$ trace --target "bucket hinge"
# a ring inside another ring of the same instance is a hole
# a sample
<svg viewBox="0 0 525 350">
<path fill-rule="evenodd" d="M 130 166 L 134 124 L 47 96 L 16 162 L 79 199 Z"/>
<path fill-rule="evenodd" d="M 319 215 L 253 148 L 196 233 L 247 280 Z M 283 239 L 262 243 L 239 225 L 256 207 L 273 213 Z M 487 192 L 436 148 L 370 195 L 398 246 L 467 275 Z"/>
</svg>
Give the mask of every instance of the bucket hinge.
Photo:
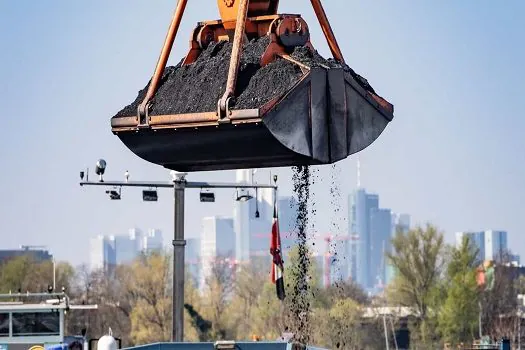
<svg viewBox="0 0 525 350">
<path fill-rule="evenodd" d="M 217 120 L 219 124 L 224 124 L 231 123 L 230 116 L 231 116 L 230 103 L 231 97 L 228 97 L 225 102 L 223 106 L 222 101 L 223 100 L 219 100 L 217 106 L 217 112 L 218 120 Z"/>
<path fill-rule="evenodd" d="M 138 123 L 137 127 L 140 128 L 148 128 L 149 126 L 150 119 L 149 114 L 149 109 L 151 104 L 149 101 L 145 103 L 144 104 L 145 100 L 144 102 L 140 104 L 137 108 L 137 115 Z"/>
</svg>

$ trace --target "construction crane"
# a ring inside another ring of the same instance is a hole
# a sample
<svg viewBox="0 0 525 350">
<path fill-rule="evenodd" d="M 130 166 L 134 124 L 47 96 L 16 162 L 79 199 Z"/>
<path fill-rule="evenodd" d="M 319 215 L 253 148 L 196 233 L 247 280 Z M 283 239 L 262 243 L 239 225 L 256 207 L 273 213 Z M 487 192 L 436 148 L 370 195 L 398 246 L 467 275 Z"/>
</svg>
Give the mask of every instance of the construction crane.
<svg viewBox="0 0 525 350">
<path fill-rule="evenodd" d="M 393 105 L 375 93 L 373 89 L 356 77 L 347 65 L 320 0 L 310 0 L 336 64 L 311 66 L 291 57 L 295 48 L 302 47 L 315 51 L 310 39 L 310 28 L 300 14 L 278 14 L 279 0 L 216 0 L 221 19 L 198 23 L 191 35 L 189 51 L 182 61 L 181 67 L 192 65 L 206 48 L 214 42 L 226 41 L 232 44 L 226 87 L 214 110 L 201 110 L 197 113 L 150 115 L 157 91 L 163 83 L 162 79 L 188 0 L 179 0 L 156 67 L 143 99 L 137 107 L 136 114 L 112 117 L 111 122 L 112 131 L 133 153 L 148 161 L 179 172 L 328 164 L 339 161 L 366 148 L 376 140 L 393 118 Z M 267 38 L 268 43 L 260 58 L 260 68 L 282 59 L 299 68 L 302 74 L 292 87 L 275 95 L 271 100 L 251 109 L 232 109 L 232 100 L 238 95 L 237 82 L 243 47 L 247 40 Z M 203 82 L 187 81 L 184 84 L 201 84 L 202 89 L 207 89 Z M 175 95 L 173 99 L 185 99 L 183 95 Z M 206 1 L 200 1 L 194 5 L 202 6 Z"/>
</svg>

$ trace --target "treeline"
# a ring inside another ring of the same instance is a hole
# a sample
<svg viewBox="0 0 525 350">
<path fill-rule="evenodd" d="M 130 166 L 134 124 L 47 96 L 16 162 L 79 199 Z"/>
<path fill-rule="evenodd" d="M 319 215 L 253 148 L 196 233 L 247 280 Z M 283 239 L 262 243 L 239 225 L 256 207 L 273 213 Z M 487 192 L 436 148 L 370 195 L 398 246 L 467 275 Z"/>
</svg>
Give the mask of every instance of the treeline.
<svg viewBox="0 0 525 350">
<path fill-rule="evenodd" d="M 275 340 L 284 333 L 294 333 L 298 340 L 330 349 L 385 349 L 384 326 L 388 328 L 388 341 L 394 346 L 393 330 L 407 324 L 410 331 L 412 348 L 437 348 L 447 342 L 453 344 L 470 343 L 481 334 L 497 339 L 505 336 L 515 339 L 518 335 L 518 294 L 523 291 L 525 284 L 511 269 L 497 268 L 493 289 L 487 290 L 477 285 L 476 272 L 480 262 L 476 261 L 476 250 L 467 239 L 459 249 L 446 245 L 442 233 L 434 226 L 416 228 L 404 234 L 398 233 L 393 240 L 393 252 L 387 256 L 387 261 L 395 268 L 396 277 L 383 294 L 372 298 L 352 282 L 342 282 L 327 289 L 320 288 L 321 270 L 311 258 L 308 272 L 294 250 L 285 259 L 285 275 L 286 299 L 282 302 L 277 299 L 275 287 L 270 281 L 267 263 L 244 265 L 234 271 L 228 264 L 218 262 L 213 265 L 202 294 L 197 290 L 196 283 L 188 271 L 185 287 L 185 341 L 213 341 L 221 339 L 251 340 L 254 335 L 263 340 Z M 56 289 L 64 288 L 75 304 L 98 304 L 98 310 L 71 310 L 66 317 L 67 334 L 78 334 L 86 327 L 88 337 L 97 338 L 105 334 L 110 326 L 114 335 L 123 339 L 123 346 L 139 345 L 151 342 L 169 341 L 171 336 L 171 258 L 169 253 L 158 253 L 140 257 L 130 265 L 117 267 L 110 275 L 99 271 L 91 272 L 84 266 L 74 268 L 66 263 L 58 263 L 56 269 Z M 36 264 L 28 258 L 17 258 L 0 266 L 0 293 L 23 291 L 38 292 L 46 291 L 53 278 L 53 268 L 50 262 Z M 404 306 L 413 310 L 408 318 L 399 318 L 390 314 L 387 321 L 380 315 L 364 318 L 367 307 Z M 297 290 L 298 280 L 305 277 L 307 271 L 307 288 Z"/>
<path fill-rule="evenodd" d="M 185 290 L 185 341 L 252 340 L 254 336 L 261 340 L 274 341 L 285 333 L 293 333 L 303 341 L 330 348 L 364 348 L 359 344 L 367 344 L 370 349 L 381 348 L 384 344 L 382 324 L 374 319 L 368 321 L 362 320 L 363 306 L 370 305 L 371 301 L 360 288 L 351 283 L 342 283 L 327 289 L 319 289 L 321 272 L 313 259 L 307 272 L 299 263 L 296 251 L 292 251 L 285 261 L 285 287 L 287 296 L 283 302 L 277 299 L 275 285 L 271 283 L 269 275 L 270 266 L 263 262 L 242 266 L 234 272 L 229 265 L 219 262 L 213 264 L 210 276 L 205 282 L 205 289 L 201 295 L 193 278 L 187 271 Z M 86 327 L 88 338 L 97 338 L 105 334 L 110 326 L 114 335 L 123 339 L 123 346 L 128 346 L 170 340 L 172 327 L 171 318 L 171 258 L 169 253 L 158 253 L 140 257 L 130 265 L 117 267 L 110 275 L 101 271 L 91 272 L 84 266 L 75 269 L 66 263 L 59 263 L 56 267 L 56 284 L 58 291 L 63 285 L 74 304 L 98 304 L 98 310 L 70 310 L 66 317 L 66 332 L 71 335 L 78 334 Z M 52 281 L 53 265 L 49 262 L 37 264 L 26 258 L 16 258 L 0 267 L 0 292 L 18 291 L 45 292 Z M 305 271 L 308 275 L 307 288 L 301 291 L 295 290 L 297 280 L 304 277 Z"/>
<path fill-rule="evenodd" d="M 474 340 L 485 339 L 494 342 L 505 337 L 516 343 L 522 335 L 519 313 L 523 304 L 517 297 L 525 291 L 525 280 L 520 276 L 518 268 L 510 266 L 510 252 L 500 252 L 496 258 L 493 278 L 478 283 L 477 275 L 484 262 L 478 260 L 478 248 L 465 236 L 459 247 L 445 245 L 443 233 L 433 226 L 428 225 L 424 227 L 418 227 L 406 233 L 397 233 L 392 242 L 393 252 L 387 256 L 396 271 L 396 279 L 387 287 L 385 298 L 389 304 L 411 307 L 414 314 L 411 323 L 412 343 L 421 348 L 436 348 L 448 343 L 454 346 L 461 344 L 472 344 Z"/>
</svg>

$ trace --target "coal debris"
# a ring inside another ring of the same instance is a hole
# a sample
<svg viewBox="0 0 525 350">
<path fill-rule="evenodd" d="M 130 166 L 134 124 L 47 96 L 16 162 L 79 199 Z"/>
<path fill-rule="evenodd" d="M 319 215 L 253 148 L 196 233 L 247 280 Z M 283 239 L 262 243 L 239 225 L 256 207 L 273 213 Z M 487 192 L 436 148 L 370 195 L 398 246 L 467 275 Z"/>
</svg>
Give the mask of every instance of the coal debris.
<svg viewBox="0 0 525 350">
<path fill-rule="evenodd" d="M 308 243 L 308 237 L 307 233 L 309 214 L 308 208 L 310 196 L 310 188 L 311 172 L 309 166 L 297 166 L 293 168 L 293 190 L 297 198 L 298 205 L 297 207 L 295 229 L 297 233 L 298 263 L 293 290 L 291 297 L 291 312 L 295 321 L 295 340 L 303 344 L 308 344 L 310 335 L 310 301 L 311 287 L 309 284 L 311 273 L 310 269 L 311 265 Z"/>
<path fill-rule="evenodd" d="M 165 115 L 216 111 L 218 101 L 225 92 L 232 48 L 232 43 L 222 41 L 211 43 L 200 55 L 194 63 L 182 66 L 182 59 L 177 65 L 166 67 L 156 93 L 151 101 L 149 115 Z M 230 109 L 252 109 L 260 107 L 274 98 L 283 96 L 303 75 L 299 66 L 294 63 L 280 58 L 264 67 L 260 67 L 260 59 L 268 45 L 270 41 L 268 35 L 248 42 L 243 47 L 235 96 L 230 102 Z M 364 78 L 358 75 L 346 64 L 342 65 L 333 59 L 325 59 L 316 51 L 312 51 L 308 46 L 294 48 L 291 57 L 311 67 L 343 68 L 345 76 L 356 81 L 366 90 L 375 93 L 373 89 Z M 138 93 L 135 100 L 117 113 L 114 117 L 137 116 L 137 107 L 143 100 L 151 81 Z"/>
</svg>

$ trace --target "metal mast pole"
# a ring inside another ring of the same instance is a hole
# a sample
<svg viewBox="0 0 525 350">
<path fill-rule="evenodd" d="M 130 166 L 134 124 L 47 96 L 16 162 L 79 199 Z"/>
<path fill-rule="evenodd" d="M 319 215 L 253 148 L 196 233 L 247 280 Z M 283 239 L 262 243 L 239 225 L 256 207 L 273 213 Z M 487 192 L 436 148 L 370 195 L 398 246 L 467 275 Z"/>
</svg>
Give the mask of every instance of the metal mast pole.
<svg viewBox="0 0 525 350">
<path fill-rule="evenodd" d="M 173 272 L 172 304 L 173 309 L 172 312 L 173 317 L 172 322 L 172 342 L 182 342 L 184 332 L 183 328 L 184 322 L 184 272 L 185 248 L 186 242 L 184 236 L 184 207 L 186 182 L 184 173 L 178 173 L 174 182 L 174 228 L 173 251 Z"/>
<path fill-rule="evenodd" d="M 184 214 L 185 189 L 205 189 L 214 188 L 218 189 L 261 188 L 274 188 L 277 192 L 277 185 L 272 185 L 241 183 L 188 182 L 186 178 L 187 173 L 172 172 L 172 181 L 168 182 L 163 182 L 119 181 L 112 181 L 104 182 L 101 180 L 97 182 L 91 182 L 87 181 L 88 175 L 81 172 L 81 186 L 124 187 L 171 188 L 174 192 L 174 238 L 172 242 L 173 246 L 172 294 L 172 342 L 183 342 L 184 331 L 183 327 L 184 319 L 184 300 L 185 266 L 185 247 L 186 243 L 184 235 Z M 277 183 L 277 177 L 275 174 L 273 182 Z M 120 191 L 118 198 L 109 197 L 112 199 L 120 199 Z M 83 181 L 84 175 L 86 176 L 86 181 Z"/>
</svg>

